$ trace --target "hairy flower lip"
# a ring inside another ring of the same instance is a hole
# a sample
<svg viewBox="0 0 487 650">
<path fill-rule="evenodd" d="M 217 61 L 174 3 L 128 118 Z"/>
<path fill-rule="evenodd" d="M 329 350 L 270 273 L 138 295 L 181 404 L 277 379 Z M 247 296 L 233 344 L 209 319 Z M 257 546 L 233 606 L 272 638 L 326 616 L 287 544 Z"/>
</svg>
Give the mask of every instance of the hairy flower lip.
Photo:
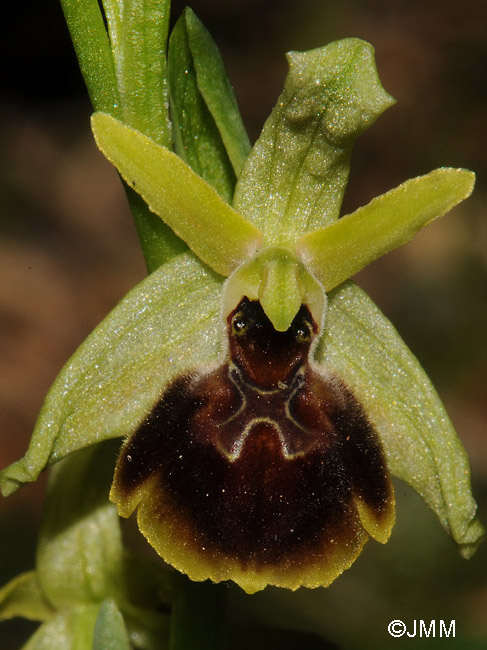
<svg viewBox="0 0 487 650">
<path fill-rule="evenodd" d="M 226 321 L 229 340 L 227 362 L 208 373 L 196 371 L 176 378 L 148 417 L 122 448 L 110 496 L 125 517 L 138 507 L 139 528 L 162 557 L 194 579 L 234 580 L 250 593 L 268 584 L 289 587 L 327 585 L 353 562 L 370 534 L 383 543 L 388 539 L 394 520 L 394 496 L 380 444 L 359 403 L 338 379 L 317 371 L 309 359 L 317 324 L 306 326 L 311 317 L 309 310 L 303 306 L 288 333 L 276 332 L 258 302 L 244 299 Z"/>
</svg>

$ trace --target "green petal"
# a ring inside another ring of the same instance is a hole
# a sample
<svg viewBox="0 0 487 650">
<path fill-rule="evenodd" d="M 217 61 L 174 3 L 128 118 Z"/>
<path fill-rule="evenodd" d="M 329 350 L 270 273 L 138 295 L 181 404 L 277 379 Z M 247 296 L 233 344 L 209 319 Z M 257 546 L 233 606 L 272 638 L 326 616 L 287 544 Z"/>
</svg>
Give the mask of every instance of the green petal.
<svg viewBox="0 0 487 650">
<path fill-rule="evenodd" d="M 110 599 L 106 599 L 102 604 L 95 624 L 92 650 L 130 650 L 130 644 L 128 635 L 123 618 L 114 601 Z"/>
<path fill-rule="evenodd" d="M 175 152 L 200 176 L 213 186 L 227 203 L 231 203 L 236 180 L 236 176 L 224 145 L 221 136 L 198 85 L 193 57 L 189 42 L 186 17 L 188 9 L 176 24 L 172 32 L 169 43 L 169 68 L 171 108 Z"/>
<path fill-rule="evenodd" d="M 123 581 L 123 550 L 118 516 L 114 507 L 107 499 L 119 444 L 95 445 L 65 459 L 51 471 L 48 494 L 45 504 L 37 552 L 37 572 L 39 583 L 50 602 L 58 608 L 101 601 L 110 596 L 122 597 L 125 592 Z"/>
<path fill-rule="evenodd" d="M 470 171 L 460 169 L 440 168 L 424 176 L 409 180 L 392 190 L 373 199 L 370 203 L 324 228 L 306 234 L 297 242 L 297 250 L 300 258 L 329 291 L 337 286 L 382 255 L 409 242 L 419 230 L 448 211 L 471 194 L 476 176 Z"/>
<path fill-rule="evenodd" d="M 140 241 L 148 272 L 152 273 L 162 265 L 177 255 L 188 250 L 187 246 L 157 215 L 150 211 L 144 200 L 132 189 L 125 183 L 123 183 Z"/>
<path fill-rule="evenodd" d="M 325 47 L 308 52 L 289 54 L 290 70 L 283 92 L 244 166 L 235 191 L 234 208 L 262 229 L 269 244 L 282 245 L 292 243 L 305 232 L 332 222 L 338 218 L 342 199 L 349 172 L 349 163 L 353 142 L 393 101 L 380 84 L 375 67 L 373 49 L 367 42 L 352 38 L 332 43 Z"/>
<path fill-rule="evenodd" d="M 198 87 L 218 128 L 232 164 L 236 176 L 239 176 L 242 166 L 250 151 L 251 147 L 246 130 L 242 122 L 233 90 L 226 74 L 222 59 L 217 47 L 209 33 L 191 9 L 187 8 L 185 12 L 185 18 L 190 48 L 192 53 L 196 72 Z"/>
<path fill-rule="evenodd" d="M 54 611 L 46 599 L 41 588 L 35 571 L 29 571 L 18 576 L 5 585 L 0 591 L 0 620 L 5 620 L 17 616 L 37 621 L 46 621 L 53 617 Z"/>
<path fill-rule="evenodd" d="M 353 391 L 377 429 L 381 438 L 391 472 L 410 485 L 436 514 L 444 528 L 451 534 L 462 555 L 469 557 L 475 550 L 483 533 L 482 526 L 475 517 L 476 505 L 471 494 L 469 466 L 466 455 L 440 400 L 424 371 L 391 324 L 365 293 L 352 283 L 346 283 L 330 294 L 324 335 L 316 354 L 316 361 L 334 370 Z"/>
<path fill-rule="evenodd" d="M 4 495 L 12 494 L 23 483 L 36 480 L 42 469 L 72 452 L 103 440 L 127 435 L 133 431 L 157 400 L 167 383 L 184 370 L 210 363 L 219 358 L 220 342 L 220 326 L 221 281 L 188 253 L 173 259 L 134 288 L 91 334 L 64 367 L 47 396 L 25 457 L 0 473 L 0 486 Z"/>
<path fill-rule="evenodd" d="M 222 275 L 229 275 L 243 261 L 252 255 L 262 245 L 262 236 L 258 230 L 230 207 L 211 186 L 193 172 L 178 156 L 137 131 L 102 113 L 92 116 L 92 126 L 98 146 L 118 170 L 130 186 L 136 189 L 152 210 L 162 218 L 189 246 L 205 263 Z"/>
<path fill-rule="evenodd" d="M 50 621 L 42 625 L 22 648 L 24 650 L 92 650 L 94 626 L 100 605 L 89 605 L 59 613 Z"/>
</svg>

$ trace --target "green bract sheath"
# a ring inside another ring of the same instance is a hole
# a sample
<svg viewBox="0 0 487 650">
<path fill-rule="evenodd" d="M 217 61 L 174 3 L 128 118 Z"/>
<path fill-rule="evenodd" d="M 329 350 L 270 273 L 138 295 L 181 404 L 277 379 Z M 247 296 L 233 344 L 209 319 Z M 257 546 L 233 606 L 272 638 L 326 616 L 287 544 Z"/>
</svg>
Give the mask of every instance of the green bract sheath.
<svg viewBox="0 0 487 650">
<path fill-rule="evenodd" d="M 394 101 L 380 85 L 370 44 L 349 38 L 309 52 L 289 54 L 290 70 L 281 96 L 248 157 L 249 145 L 216 46 L 192 12 L 186 11 L 171 34 L 168 75 L 176 154 L 167 148 L 167 135 L 158 139 L 135 120 L 96 113 L 91 120 L 97 144 L 126 182 L 191 250 L 174 256 L 132 290 L 93 332 L 64 367 L 48 395 L 25 457 L 1 472 L 0 483 L 4 495 L 37 478 L 43 468 L 80 449 L 111 438 L 124 437 L 110 494 L 122 517 L 137 511 L 139 528 L 162 558 L 195 580 L 233 580 L 250 593 L 270 584 L 290 588 L 327 586 L 355 561 L 369 537 L 385 544 L 396 519 L 391 473 L 410 484 L 425 500 L 466 557 L 473 553 L 483 532 L 475 516 L 467 458 L 439 399 L 419 364 L 387 319 L 350 278 L 365 265 L 408 241 L 423 227 L 470 195 L 475 176 L 467 170 L 444 168 L 408 181 L 339 220 L 353 142 Z M 117 606 L 108 597 L 100 609 L 75 614 L 91 616 L 98 648 L 105 642 L 95 620 L 108 622 L 123 647 L 127 636 Z M 35 595 L 36 581 L 24 578 L 35 608 L 44 611 Z M 122 62 L 123 40 L 114 47 Z"/>
<path fill-rule="evenodd" d="M 222 59 L 215 44 L 207 31 L 191 9 L 186 8 L 177 23 L 170 37 L 168 56 L 171 97 L 171 112 L 175 152 L 200 176 L 212 185 L 227 202 L 231 203 L 236 179 L 251 148 L 249 140 L 241 119 L 233 90 L 224 71 Z"/>
</svg>

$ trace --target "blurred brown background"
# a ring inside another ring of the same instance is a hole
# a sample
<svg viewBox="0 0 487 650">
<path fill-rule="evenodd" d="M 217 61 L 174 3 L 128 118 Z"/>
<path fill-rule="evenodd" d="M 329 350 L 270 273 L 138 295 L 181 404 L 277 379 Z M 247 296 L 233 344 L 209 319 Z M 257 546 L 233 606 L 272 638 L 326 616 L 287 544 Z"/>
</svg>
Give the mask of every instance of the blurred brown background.
<svg viewBox="0 0 487 650">
<path fill-rule="evenodd" d="M 487 348 L 485 340 L 487 329 L 487 3 L 483 0 L 388 0 L 350 0 L 330 2 L 319 0 L 198 0 L 191 4 L 220 46 L 252 139 L 256 138 L 280 91 L 286 71 L 284 51 L 310 49 L 349 35 L 365 38 L 375 46 L 379 72 L 385 87 L 398 101 L 358 143 L 352 161 L 352 172 L 343 212 L 348 212 L 406 179 L 443 165 L 467 167 L 478 172 L 476 194 L 443 220 L 424 231 L 413 243 L 377 262 L 357 279 L 395 324 L 434 380 L 469 454 L 481 517 L 487 523 Z M 145 268 L 117 176 L 93 146 L 88 123 L 90 109 L 58 2 L 27 0 L 23 4 L 4 3 L 1 39 L 0 164 L 0 467 L 22 456 L 46 391 L 67 357 L 131 286 L 144 276 Z M 247 625 L 262 623 L 313 630 L 345 648 L 438 647 L 432 640 L 391 639 L 385 630 L 390 619 L 456 619 L 456 632 L 464 649 L 487 647 L 487 544 L 468 562 L 461 560 L 433 517 L 404 485 L 398 485 L 398 523 L 391 542 L 383 549 L 371 541 L 358 563 L 328 590 L 289 592 L 270 589 L 251 598 L 231 587 L 231 617 Z M 34 565 L 35 533 L 39 519 L 44 484 L 43 480 L 0 502 L 0 584 Z M 31 627 L 15 620 L 0 626 L 0 648 L 18 648 Z M 175 18 L 185 3 L 174 2 Z"/>
</svg>

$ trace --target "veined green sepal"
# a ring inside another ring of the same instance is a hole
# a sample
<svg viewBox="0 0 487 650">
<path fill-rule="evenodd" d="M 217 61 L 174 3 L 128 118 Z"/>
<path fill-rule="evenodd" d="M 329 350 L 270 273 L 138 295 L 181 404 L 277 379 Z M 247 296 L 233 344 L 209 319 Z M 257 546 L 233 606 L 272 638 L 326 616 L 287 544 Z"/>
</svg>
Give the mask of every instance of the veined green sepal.
<svg viewBox="0 0 487 650">
<path fill-rule="evenodd" d="M 350 281 L 342 284 L 329 294 L 326 326 L 315 352 L 315 362 L 336 374 L 353 392 L 362 405 L 380 437 L 391 473 L 410 485 L 434 512 L 445 529 L 451 534 L 462 556 L 471 557 L 485 533 L 476 516 L 476 505 L 471 492 L 469 467 L 465 452 L 441 401 L 425 372 L 393 326 L 372 301 L 357 285 Z"/>
<path fill-rule="evenodd" d="M 204 267 L 190 252 L 176 257 L 146 278 L 123 299 L 81 345 L 61 371 L 47 395 L 25 456 L 0 472 L 0 488 L 4 496 L 11 494 L 25 482 L 35 481 L 43 469 L 73 452 L 103 440 L 125 436 L 133 431 L 150 410 L 169 382 L 181 373 L 198 366 L 206 367 L 219 359 L 221 353 L 219 311 L 223 279 Z"/>
<path fill-rule="evenodd" d="M 287 331 L 302 304 L 307 304 L 318 327 L 322 327 L 326 305 L 326 298 L 322 286 L 309 272 L 293 253 L 283 248 L 269 247 L 236 269 L 226 282 L 223 300 L 223 315 L 229 314 L 245 295 L 252 300 L 259 300 L 266 314 L 277 331 Z"/>
<path fill-rule="evenodd" d="M 92 127 L 98 147 L 117 169 L 127 183 L 141 195 L 151 210 L 161 217 L 188 245 L 199 258 L 217 272 L 227 276 L 242 262 L 250 257 L 261 247 L 263 240 L 262 235 L 258 229 L 238 213 L 221 198 L 213 187 L 196 174 L 175 154 L 138 131 L 103 113 L 95 113 L 92 117 Z"/>
</svg>

